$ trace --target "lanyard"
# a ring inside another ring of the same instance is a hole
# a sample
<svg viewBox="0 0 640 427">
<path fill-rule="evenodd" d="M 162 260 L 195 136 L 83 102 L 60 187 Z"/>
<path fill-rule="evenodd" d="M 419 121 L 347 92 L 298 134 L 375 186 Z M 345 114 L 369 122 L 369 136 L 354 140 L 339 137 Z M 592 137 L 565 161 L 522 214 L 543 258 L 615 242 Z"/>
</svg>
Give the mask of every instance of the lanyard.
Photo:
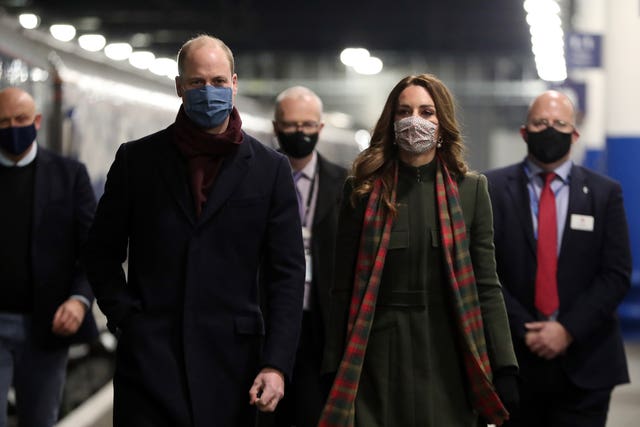
<svg viewBox="0 0 640 427">
<path fill-rule="evenodd" d="M 305 207 L 304 215 L 302 219 L 302 226 L 306 228 L 310 209 L 311 201 L 313 197 L 318 174 L 318 164 L 317 162 L 314 169 L 313 178 L 311 181 L 311 185 L 309 190 L 307 194 L 306 206 Z"/>
</svg>

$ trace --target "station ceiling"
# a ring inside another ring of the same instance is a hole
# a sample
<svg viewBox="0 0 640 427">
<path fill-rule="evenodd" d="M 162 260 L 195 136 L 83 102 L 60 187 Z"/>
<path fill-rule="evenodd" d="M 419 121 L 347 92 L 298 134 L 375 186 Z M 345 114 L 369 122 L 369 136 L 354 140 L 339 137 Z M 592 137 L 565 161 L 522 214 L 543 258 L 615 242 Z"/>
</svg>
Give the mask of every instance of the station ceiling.
<svg viewBox="0 0 640 427">
<path fill-rule="evenodd" d="M 43 26 L 59 23 L 72 23 L 78 30 L 78 34 L 100 32 L 111 42 L 124 41 L 131 43 L 135 48 L 152 50 L 158 56 L 174 56 L 182 43 L 197 34 L 206 33 L 220 37 L 237 53 L 250 53 L 264 51 L 314 54 L 335 52 L 349 46 L 365 47 L 371 51 L 384 50 L 453 53 L 485 53 L 489 55 L 520 55 L 530 50 L 530 40 L 522 0 L 421 0 L 322 0 L 291 1 L 279 0 L 149 0 L 143 1 L 119 0 L 0 0 L 0 6 L 12 15 L 24 11 L 31 11 L 41 16 Z"/>
</svg>

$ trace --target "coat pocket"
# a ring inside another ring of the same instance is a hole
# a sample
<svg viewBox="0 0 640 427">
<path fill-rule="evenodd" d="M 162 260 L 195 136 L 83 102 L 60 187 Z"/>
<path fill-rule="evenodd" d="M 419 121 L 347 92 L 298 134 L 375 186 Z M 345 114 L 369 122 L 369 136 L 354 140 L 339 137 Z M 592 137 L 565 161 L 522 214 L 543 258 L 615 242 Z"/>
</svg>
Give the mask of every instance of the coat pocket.
<svg viewBox="0 0 640 427">
<path fill-rule="evenodd" d="M 388 247 L 389 250 L 398 249 L 404 249 L 409 247 L 409 231 L 392 231 L 390 234 L 389 246 Z"/>
</svg>

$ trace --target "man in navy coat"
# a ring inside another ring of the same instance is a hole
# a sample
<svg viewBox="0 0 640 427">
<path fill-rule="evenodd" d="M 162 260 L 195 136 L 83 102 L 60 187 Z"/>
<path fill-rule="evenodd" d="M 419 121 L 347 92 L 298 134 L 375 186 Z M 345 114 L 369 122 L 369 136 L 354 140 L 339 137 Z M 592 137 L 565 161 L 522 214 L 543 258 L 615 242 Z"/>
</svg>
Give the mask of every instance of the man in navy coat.
<svg viewBox="0 0 640 427">
<path fill-rule="evenodd" d="M 164 130 L 121 146 L 110 169 L 86 249 L 86 268 L 99 305 L 108 318 L 108 327 L 119 335 L 114 386 L 114 426 L 221 427 L 254 425 L 257 409 L 272 412 L 284 394 L 284 381 L 291 375 L 300 327 L 304 281 L 304 255 L 296 195 L 288 159 L 241 131 L 241 118 L 233 104 L 238 86 L 231 50 L 219 39 L 201 35 L 184 44 L 178 56 L 177 93 L 183 102 L 174 123 Z M 270 313 L 264 317 L 259 304 L 258 281 L 262 282 Z M 128 254 L 128 270 L 126 275 L 121 266 Z"/>
<path fill-rule="evenodd" d="M 48 427 L 56 424 L 65 380 L 69 345 L 74 342 L 89 341 L 97 336 L 95 321 L 91 313 L 93 294 L 79 262 L 79 257 L 95 211 L 95 198 L 85 166 L 78 161 L 63 157 L 41 146 L 35 139 L 43 118 L 36 110 L 35 100 L 20 88 L 10 87 L 0 91 L 0 222 L 3 228 L 0 249 L 0 426 L 6 426 L 6 402 L 9 386 L 13 384 L 16 394 L 19 426 Z"/>
<path fill-rule="evenodd" d="M 319 96 L 306 87 L 294 86 L 286 89 L 277 96 L 276 100 L 273 126 L 281 151 L 287 155 L 293 171 L 297 190 L 306 262 L 306 269 L 302 327 L 294 370 L 293 382 L 288 385 L 290 391 L 275 413 L 274 427 L 316 427 L 327 397 L 328 389 L 320 375 L 321 361 L 324 349 L 324 333 L 329 317 L 329 295 L 333 277 L 333 262 L 338 216 L 343 187 L 347 173 L 344 168 L 329 161 L 316 150 L 324 124 L 322 120 L 323 105 Z"/>
<path fill-rule="evenodd" d="M 612 388 L 629 380 L 626 361 L 616 309 L 630 286 L 631 259 L 629 239 L 621 186 L 613 180 L 572 163 L 569 151 L 578 138 L 573 105 L 565 95 L 556 91 L 548 91 L 536 98 L 529 110 L 526 124 L 521 127 L 521 134 L 528 146 L 528 155 L 523 162 L 487 173 L 494 215 L 496 258 L 522 378 L 520 390 L 520 408 L 504 426 L 571 426 L 592 427 L 605 426 Z M 553 229 L 552 239 L 541 243 L 545 232 L 539 233 L 543 223 L 545 229 Z M 550 209 L 542 208 L 542 198 L 553 201 Z M 542 212 L 550 212 L 552 221 L 544 219 Z M 542 279 L 550 265 L 553 273 Z M 546 172 L 549 176 L 547 186 L 542 178 Z M 536 291 L 536 275 L 539 287 Z"/>
</svg>

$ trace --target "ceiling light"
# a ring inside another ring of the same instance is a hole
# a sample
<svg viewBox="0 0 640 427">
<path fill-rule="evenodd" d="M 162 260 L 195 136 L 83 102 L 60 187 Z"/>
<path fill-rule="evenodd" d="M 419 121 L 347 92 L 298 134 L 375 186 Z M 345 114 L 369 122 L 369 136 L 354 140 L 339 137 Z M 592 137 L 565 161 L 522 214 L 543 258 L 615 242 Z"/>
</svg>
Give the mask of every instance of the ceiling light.
<svg viewBox="0 0 640 427">
<path fill-rule="evenodd" d="M 131 37 L 129 41 L 131 45 L 135 48 L 139 48 L 146 47 L 150 46 L 150 45 L 152 41 L 152 37 L 150 34 L 146 33 L 136 33 L 131 36 Z"/>
<path fill-rule="evenodd" d="M 352 66 L 358 62 L 364 59 L 369 57 L 370 55 L 368 50 L 363 48 L 345 48 L 340 55 L 340 59 L 343 64 L 348 66 Z"/>
<path fill-rule="evenodd" d="M 178 71 L 177 62 L 170 58 L 156 58 L 153 63 L 149 68 L 150 71 L 156 75 L 165 76 L 172 78 L 176 77 L 178 75 Z"/>
<path fill-rule="evenodd" d="M 49 75 L 49 73 L 45 70 L 38 67 L 33 67 L 30 73 L 31 81 L 36 82 L 42 82 L 47 80 Z"/>
<path fill-rule="evenodd" d="M 118 61 L 127 59 L 131 55 L 132 51 L 132 47 L 127 43 L 111 43 L 106 45 L 104 49 L 105 55 L 110 59 Z"/>
<path fill-rule="evenodd" d="M 67 42 L 71 40 L 75 37 L 76 33 L 76 29 L 73 25 L 65 24 L 55 24 L 51 25 L 49 29 L 52 36 L 58 40 L 62 41 Z"/>
<path fill-rule="evenodd" d="M 18 20 L 21 26 L 26 29 L 34 29 L 38 27 L 40 22 L 40 18 L 36 15 L 31 13 L 24 13 L 19 15 Z"/>
<path fill-rule="evenodd" d="M 370 75 L 374 75 L 380 73 L 383 67 L 383 63 L 379 58 L 375 57 L 369 57 L 364 59 L 353 65 L 354 70 L 359 74 Z"/>
<path fill-rule="evenodd" d="M 341 128 L 348 128 L 353 125 L 353 121 L 350 115 L 341 112 L 333 111 L 326 111 L 323 116 L 326 122 L 333 126 Z"/>
<path fill-rule="evenodd" d="M 356 131 L 354 135 L 355 140 L 360 151 L 362 151 L 367 148 L 369 147 L 370 143 L 371 136 L 370 134 L 367 130 L 361 129 L 357 131 Z"/>
<path fill-rule="evenodd" d="M 103 49 L 106 43 L 105 37 L 99 34 L 86 34 L 79 37 L 78 40 L 79 45 L 84 49 L 88 51 L 95 52 L 99 51 Z"/>
<path fill-rule="evenodd" d="M 148 69 L 155 60 L 155 56 L 152 52 L 146 51 L 133 51 L 129 57 L 129 63 L 136 68 L 141 69 Z"/>
<path fill-rule="evenodd" d="M 544 13 L 559 14 L 561 10 L 556 0 L 524 0 L 523 5 L 524 9 L 530 14 L 534 14 L 541 11 Z"/>
<path fill-rule="evenodd" d="M 561 11 L 560 7 L 557 1 L 551 0 L 525 0 L 523 4 L 524 8 L 527 12 L 526 20 L 530 27 L 532 50 L 534 57 L 539 78 L 546 81 L 564 81 L 567 77 L 566 61 L 564 55 L 564 33 L 562 29 L 562 20 L 559 15 Z"/>
</svg>

